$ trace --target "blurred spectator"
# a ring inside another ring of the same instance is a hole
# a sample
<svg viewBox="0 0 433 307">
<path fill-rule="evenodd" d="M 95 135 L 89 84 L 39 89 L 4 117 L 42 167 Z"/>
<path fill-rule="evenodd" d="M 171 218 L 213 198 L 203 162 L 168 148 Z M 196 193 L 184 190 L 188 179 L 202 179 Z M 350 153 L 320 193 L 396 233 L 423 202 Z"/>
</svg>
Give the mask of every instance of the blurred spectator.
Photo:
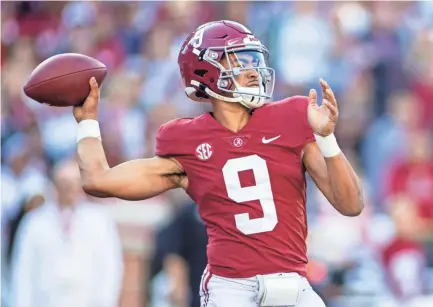
<svg viewBox="0 0 433 307">
<path fill-rule="evenodd" d="M 121 251 L 116 230 L 111 220 L 106 217 L 100 208 L 86 202 L 83 198 L 80 186 L 78 167 L 75 162 L 67 161 L 56 166 L 53 176 L 57 192 L 57 199 L 26 215 L 19 227 L 13 253 L 12 280 L 12 307 L 25 307 L 92 306 L 118 306 L 122 275 Z"/>
<path fill-rule="evenodd" d="M 415 38 L 406 65 L 413 79 L 411 83 L 413 91 L 420 101 L 422 113 L 422 117 L 421 126 L 428 128 L 433 129 L 433 104 L 431 99 L 433 96 L 433 30 L 428 28 L 418 32 Z"/>
<path fill-rule="evenodd" d="M 206 248 L 207 242 L 207 236 L 205 228 L 198 212 L 197 204 L 189 203 L 178 210 L 172 221 L 167 225 L 159 230 L 156 236 L 156 247 L 151 266 L 151 278 L 156 282 L 163 276 L 167 279 L 170 286 L 166 294 L 161 296 L 159 292 L 154 292 L 152 299 L 153 303 L 152 306 L 160 306 L 160 300 L 165 298 L 176 306 L 189 306 L 194 307 L 200 305 L 199 288 L 203 271 L 207 264 Z M 160 275 L 162 270 L 164 275 Z"/>
<path fill-rule="evenodd" d="M 417 216 L 417 223 L 421 228 L 418 229 L 417 236 L 426 239 L 429 237 L 433 238 L 433 148 L 432 141 L 427 131 L 416 130 L 411 133 L 409 137 L 408 155 L 405 159 L 400 159 L 393 164 L 388 174 L 387 194 L 389 206 L 393 206 L 394 199 L 405 198 L 409 200 L 412 205 L 411 211 Z"/>
<path fill-rule="evenodd" d="M 150 31 L 146 41 L 142 41 L 141 50 L 141 54 L 135 57 L 131 57 L 125 64 L 128 69 L 143 74 L 147 72 L 142 83 L 141 90 L 140 101 L 144 108 L 149 108 L 162 101 L 169 98 L 173 88 L 177 88 L 179 84 L 173 81 L 178 79 L 178 68 L 172 64 L 176 59 L 178 47 L 175 52 L 173 49 L 173 31 L 168 24 L 163 24 Z"/>
<path fill-rule="evenodd" d="M 45 193 L 49 191 L 46 186 L 46 182 L 39 183 L 32 182 L 28 182 L 28 184 L 31 184 L 25 193 L 26 194 L 21 205 L 19 210 L 15 217 L 11 220 L 8 228 L 8 232 L 9 236 L 8 241 L 9 245 L 7 251 L 7 260 L 8 264 L 11 261 L 12 253 L 14 247 L 17 231 L 25 215 L 30 212 L 42 206 L 46 202 Z"/>
<path fill-rule="evenodd" d="M 371 113 L 365 111 L 371 109 L 372 93 L 374 86 L 371 73 L 367 71 L 352 76 L 352 81 L 344 90 L 343 88 L 339 98 L 340 111 L 339 120 L 339 124 L 336 128 L 336 133 L 338 136 L 340 145 L 343 149 L 346 155 L 352 158 L 359 157 L 359 153 L 361 145 L 366 133 L 365 128 L 371 120 Z M 355 161 L 350 160 L 352 164 Z"/>
<path fill-rule="evenodd" d="M 33 152 L 33 150 L 30 134 L 16 133 L 9 138 L 8 141 L 3 144 L 2 151 L 2 158 L 7 164 L 2 166 L 2 211 L 5 218 L 8 218 L 15 215 L 19 210 L 19 204 L 26 195 L 25 194 L 29 188 L 29 184 L 34 184 L 33 180 L 44 180 L 44 176 L 43 174 L 46 170 L 46 166 L 43 160 L 39 159 L 37 152 Z"/>
<path fill-rule="evenodd" d="M 104 136 L 104 146 L 110 155 L 108 158 L 111 165 L 117 165 L 125 159 L 134 159 L 143 157 L 147 149 L 146 142 L 146 137 L 147 119 L 142 113 L 142 108 L 139 104 L 139 93 L 142 80 L 139 74 L 132 71 L 120 70 L 112 76 L 108 83 L 104 88 L 106 94 L 101 103 L 105 106 L 100 113 L 100 119 L 102 132 Z"/>
<path fill-rule="evenodd" d="M 333 42 L 333 35 L 330 28 L 329 22 L 318 14 L 315 2 L 292 2 L 293 10 L 286 16 L 283 15 L 277 28 L 278 34 L 275 45 L 272 51 L 276 56 L 274 60 L 278 67 L 277 73 L 286 84 L 297 86 L 316 83 L 318 79 L 326 74 L 330 68 L 328 62 Z"/>
<path fill-rule="evenodd" d="M 403 46 L 400 41 L 397 30 L 401 16 L 403 5 L 397 5 L 389 6 L 384 2 L 371 2 L 372 22 L 371 29 L 364 39 L 366 44 L 370 46 L 370 62 L 375 83 L 375 95 L 373 112 L 375 116 L 381 116 L 385 111 L 386 107 L 385 102 L 393 91 L 407 87 L 407 80 L 403 70 L 402 55 Z"/>
<path fill-rule="evenodd" d="M 427 289 L 426 278 L 426 270 L 427 260 L 424 248 L 415 240 L 419 233 L 422 229 L 422 225 L 419 224 L 419 218 L 416 213 L 412 208 L 413 205 L 408 198 L 394 198 L 391 210 L 391 214 L 394 220 L 396 227 L 396 237 L 386 245 L 382 252 L 382 259 L 384 266 L 387 279 L 391 290 L 394 296 L 398 298 L 401 302 L 406 302 L 410 299 L 425 294 Z"/>
<path fill-rule="evenodd" d="M 30 212 L 38 208 L 46 202 L 45 195 L 49 190 L 47 181 L 42 176 L 32 176 L 27 179 L 20 196 L 21 201 L 18 205 L 17 212 L 9 220 L 3 221 L 6 225 L 2 225 L 2 247 L 1 251 L 2 261 L 1 271 L 2 285 L 2 298 L 3 306 L 9 306 L 11 292 L 10 287 L 11 274 L 10 269 L 12 258 L 12 254 L 16 241 L 16 237 L 17 231 L 25 215 Z M 18 194 L 9 185 L 4 186 L 4 176 L 2 176 L 2 186 L 7 194 Z M 1 206 L 4 206 L 3 201 Z M 4 213 L 7 210 L 3 210 Z"/>
<path fill-rule="evenodd" d="M 55 163 L 58 161 L 72 156 L 76 145 L 76 122 L 72 115 L 70 110 L 65 108 L 54 108 L 56 109 L 48 113 L 41 110 L 38 113 L 37 118 L 38 126 L 41 132 L 41 137 L 44 150 L 47 158 L 50 163 Z"/>
<path fill-rule="evenodd" d="M 363 151 L 364 165 L 368 183 L 371 185 L 373 194 L 372 197 L 376 204 L 380 204 L 384 196 L 384 182 L 386 182 L 386 172 L 392 162 L 407 153 L 409 138 L 408 133 L 418 125 L 420 116 L 419 106 L 418 101 L 411 92 L 403 91 L 397 91 L 392 94 L 387 102 L 387 112 L 373 122 L 366 132 L 363 145 Z"/>
</svg>

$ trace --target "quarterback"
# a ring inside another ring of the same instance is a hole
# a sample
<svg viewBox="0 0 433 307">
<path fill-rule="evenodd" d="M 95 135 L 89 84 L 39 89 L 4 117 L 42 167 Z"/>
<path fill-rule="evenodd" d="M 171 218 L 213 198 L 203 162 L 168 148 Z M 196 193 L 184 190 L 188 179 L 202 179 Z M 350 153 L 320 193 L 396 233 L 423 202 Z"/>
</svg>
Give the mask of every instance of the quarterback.
<svg viewBox="0 0 433 307">
<path fill-rule="evenodd" d="M 358 216 L 364 208 L 359 179 L 340 149 L 333 133 L 338 117 L 338 106 L 332 90 L 324 80 L 320 80 L 323 97 L 321 105 L 317 105 L 317 92 L 311 89 L 308 97 L 296 96 L 266 104 L 272 95 L 276 72 L 267 65 L 268 50 L 244 25 L 229 21 L 215 21 L 201 26 L 188 36 L 179 53 L 178 62 L 186 93 L 193 101 L 212 103 L 212 111 L 193 118 L 175 119 L 161 126 L 157 136 L 155 157 L 130 161 L 112 168 L 108 165 L 101 141 L 98 120 L 99 87 L 94 78 L 89 81 L 91 90 L 85 104 L 74 108 L 74 115 L 78 123 L 78 142 L 77 149 L 83 189 L 89 194 L 98 197 L 115 197 L 128 200 L 138 200 L 150 198 L 174 188 L 182 188 L 198 205 L 199 213 L 206 226 L 209 240 L 207 248 L 208 264 L 204 271 L 200 292 L 201 306 L 226 307 L 287 306 L 310 307 L 323 307 L 324 303 L 312 289 L 305 277 L 307 260 L 306 245 L 307 229 L 305 172 L 309 173 L 317 186 L 337 211 L 346 216 Z"/>
</svg>

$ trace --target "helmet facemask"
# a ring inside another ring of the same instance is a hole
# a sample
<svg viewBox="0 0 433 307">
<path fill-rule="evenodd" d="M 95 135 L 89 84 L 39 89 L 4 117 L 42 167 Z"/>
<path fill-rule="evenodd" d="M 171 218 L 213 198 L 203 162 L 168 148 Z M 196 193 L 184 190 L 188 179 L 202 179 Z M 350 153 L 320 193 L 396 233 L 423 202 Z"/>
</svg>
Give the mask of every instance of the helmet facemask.
<svg viewBox="0 0 433 307">
<path fill-rule="evenodd" d="M 218 89 L 223 92 L 230 93 L 233 97 L 228 97 L 224 95 L 219 95 L 208 89 L 205 91 L 211 96 L 218 99 L 229 102 L 237 102 L 250 109 L 262 106 L 266 100 L 271 98 L 273 93 L 275 78 L 275 73 L 273 69 L 267 66 L 268 51 L 262 44 L 254 42 L 253 44 L 235 44 L 227 47 L 214 47 L 208 48 L 202 58 L 215 66 L 220 70 L 219 78 L 217 82 Z M 249 73 L 255 75 L 255 78 L 248 78 L 248 82 L 243 86 L 236 80 L 239 75 Z M 224 52 L 222 57 L 227 64 L 225 68 L 218 60 L 222 50 Z"/>
</svg>

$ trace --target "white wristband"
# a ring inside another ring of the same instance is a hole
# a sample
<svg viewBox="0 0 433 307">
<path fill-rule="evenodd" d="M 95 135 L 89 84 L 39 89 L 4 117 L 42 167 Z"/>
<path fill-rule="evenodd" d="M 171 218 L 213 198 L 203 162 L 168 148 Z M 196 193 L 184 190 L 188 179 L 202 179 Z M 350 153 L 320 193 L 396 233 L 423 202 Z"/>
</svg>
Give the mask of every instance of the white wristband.
<svg viewBox="0 0 433 307">
<path fill-rule="evenodd" d="M 328 136 L 324 137 L 314 134 L 315 139 L 322 154 L 325 158 L 333 157 L 334 156 L 338 155 L 341 151 L 338 144 L 334 134 L 333 133 Z"/>
<path fill-rule="evenodd" d="M 77 143 L 82 139 L 88 137 L 99 138 L 97 139 L 101 140 L 101 135 L 98 121 L 94 120 L 83 120 L 78 124 L 77 135 Z"/>
</svg>

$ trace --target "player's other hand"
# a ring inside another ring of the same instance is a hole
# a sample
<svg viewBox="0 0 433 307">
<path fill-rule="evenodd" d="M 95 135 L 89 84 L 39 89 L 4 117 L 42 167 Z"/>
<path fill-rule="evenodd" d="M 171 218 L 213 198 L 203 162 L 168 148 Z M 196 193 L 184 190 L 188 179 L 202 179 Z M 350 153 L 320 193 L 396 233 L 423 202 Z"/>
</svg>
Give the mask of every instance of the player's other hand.
<svg viewBox="0 0 433 307">
<path fill-rule="evenodd" d="M 93 76 L 89 81 L 90 88 L 90 92 L 84 103 L 73 108 L 73 113 L 75 118 L 78 123 L 83 120 L 90 119 L 97 120 L 98 116 L 98 107 L 100 95 L 100 90 L 96 80 Z"/>
<path fill-rule="evenodd" d="M 320 83 L 322 90 L 323 101 L 320 107 L 317 103 L 317 92 L 312 88 L 309 93 L 308 118 L 309 123 L 315 134 L 325 137 L 333 133 L 338 119 L 338 108 L 336 99 L 334 94 L 332 90 L 328 84 L 322 79 L 320 79 Z"/>
</svg>

